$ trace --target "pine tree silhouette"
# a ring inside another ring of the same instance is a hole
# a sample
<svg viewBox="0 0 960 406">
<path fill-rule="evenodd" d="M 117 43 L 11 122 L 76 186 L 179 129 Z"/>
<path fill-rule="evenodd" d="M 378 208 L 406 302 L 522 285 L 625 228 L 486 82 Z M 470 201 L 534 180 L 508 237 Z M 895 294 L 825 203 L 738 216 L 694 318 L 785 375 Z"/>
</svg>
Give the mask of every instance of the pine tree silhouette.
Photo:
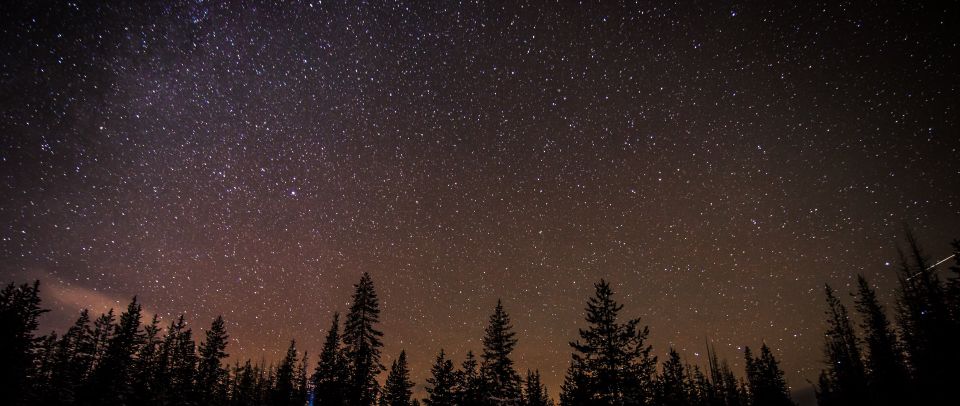
<svg viewBox="0 0 960 406">
<path fill-rule="evenodd" d="M 746 372 L 749 383 L 749 389 L 752 405 L 787 406 L 793 405 L 786 382 L 783 376 L 783 371 L 779 368 L 779 363 L 775 358 L 767 345 L 763 344 L 761 348 L 761 355 L 754 359 L 749 347 L 745 347 Z"/>
<path fill-rule="evenodd" d="M 528 370 L 525 382 L 524 394 L 525 406 L 552 406 L 553 404 L 547 393 L 547 389 L 541 381 L 541 376 L 539 370 L 531 371 Z"/>
<path fill-rule="evenodd" d="M 104 404 L 122 404 L 132 401 L 133 389 L 131 383 L 133 374 L 134 358 L 143 342 L 144 336 L 140 328 L 141 307 L 135 296 L 125 312 L 121 314 L 118 324 L 106 348 L 101 362 L 93 372 L 91 379 L 91 384 L 94 402 Z"/>
<path fill-rule="evenodd" d="M 226 351 L 228 336 L 221 316 L 217 316 L 205 334 L 205 341 L 199 346 L 199 357 L 196 376 L 197 394 L 197 399 L 200 404 L 217 406 L 225 404 L 227 400 L 227 387 L 228 371 L 222 366 L 222 362 L 228 355 Z"/>
<path fill-rule="evenodd" d="M 398 358 L 392 364 L 384 386 L 383 394 L 380 401 L 380 406 L 411 406 L 411 401 L 413 384 L 410 380 L 406 355 L 405 351 L 401 351 Z"/>
<path fill-rule="evenodd" d="M 483 377 L 480 372 L 478 363 L 472 351 L 468 351 L 459 371 L 456 372 L 457 381 L 456 388 L 456 392 L 457 404 L 461 406 L 478 406 L 484 404 L 484 398 L 485 386 Z"/>
<path fill-rule="evenodd" d="M 456 391 L 455 393 L 456 377 L 453 362 L 445 357 L 445 352 L 441 349 L 431 369 L 431 375 L 427 380 L 428 385 L 425 389 L 429 396 L 423 402 L 428 406 L 452 406 L 456 405 Z"/>
<path fill-rule="evenodd" d="M 133 393 L 132 404 L 152 404 L 158 402 L 158 395 L 157 380 L 160 374 L 162 342 L 160 336 L 161 329 L 158 316 L 154 314 L 149 325 L 144 326 L 144 338 L 134 364 L 133 377 Z"/>
<path fill-rule="evenodd" d="M 314 387 L 314 402 L 319 405 L 341 406 L 345 404 L 345 395 L 347 382 L 343 373 L 346 366 L 346 361 L 341 346 L 339 332 L 339 313 L 334 313 L 331 325 L 329 329 L 316 367 L 312 379 Z"/>
<path fill-rule="evenodd" d="M 352 304 L 346 320 L 343 337 L 348 364 L 348 369 L 351 374 L 348 384 L 347 401 L 352 406 L 369 406 L 373 404 L 379 391 L 379 386 L 376 377 L 384 368 L 380 361 L 383 333 L 377 329 L 376 325 L 379 321 L 379 302 L 370 275 L 365 272 L 356 286 Z"/>
<path fill-rule="evenodd" d="M 35 281 L 32 285 L 15 286 L 11 283 L 0 292 L 0 361 L 0 391 L 10 404 L 17 405 L 27 401 L 30 395 L 29 391 L 31 380 L 36 372 L 33 355 L 38 343 L 32 333 L 37 329 L 39 316 L 48 310 L 40 309 L 39 281 Z"/>
<path fill-rule="evenodd" d="M 866 349 L 865 366 L 868 373 L 868 390 L 870 394 L 869 403 L 875 405 L 897 405 L 908 402 L 906 387 L 909 382 L 909 373 L 906 367 L 900 344 L 885 312 L 877 297 L 876 293 L 862 275 L 858 275 L 858 293 L 855 301 L 857 310 L 862 320 L 860 326 L 863 332 Z"/>
<path fill-rule="evenodd" d="M 846 308 L 835 295 L 834 291 L 829 285 L 825 285 L 825 295 L 828 308 L 826 312 L 828 326 L 825 335 L 825 345 L 824 350 L 827 368 L 827 377 L 830 381 L 831 398 L 840 405 L 851 405 L 866 404 L 869 400 L 867 392 L 866 375 L 862 361 L 857 338 Z"/>
<path fill-rule="evenodd" d="M 520 378 L 513 366 L 513 361 L 510 356 L 517 343 L 508 314 L 504 310 L 502 303 L 499 299 L 493 313 L 490 317 L 483 339 L 483 362 L 481 370 L 485 385 L 484 390 L 484 395 L 487 402 L 497 405 L 518 405 L 521 397 Z"/>
<path fill-rule="evenodd" d="M 679 354 L 675 349 L 670 348 L 668 359 L 663 363 L 662 372 L 657 382 L 657 404 L 664 406 L 683 406 L 689 404 L 688 393 L 685 370 Z"/>
<path fill-rule="evenodd" d="M 306 401 L 305 397 L 300 399 L 297 387 L 297 370 L 298 354 L 295 339 L 291 341 L 285 356 L 282 360 L 277 368 L 272 390 L 271 395 L 272 405 L 277 406 L 300 406 Z"/>
<path fill-rule="evenodd" d="M 652 400 L 653 390 L 653 377 L 656 366 L 656 358 L 650 355 L 652 348 L 644 343 L 650 331 L 646 326 L 639 328 L 640 319 L 631 319 L 619 324 L 617 317 L 622 307 L 613 298 L 613 292 L 606 280 L 601 280 L 595 285 L 595 295 L 588 300 L 586 311 L 587 329 L 579 329 L 580 340 L 570 343 L 575 350 L 564 386 L 565 395 L 560 398 L 564 405 L 572 405 L 571 401 L 584 402 L 579 404 L 617 405 L 642 405 Z"/>
<path fill-rule="evenodd" d="M 953 335 L 955 323 L 950 320 L 944 285 L 935 272 L 912 232 L 907 228 L 908 255 L 900 252 L 900 271 L 898 277 L 900 285 L 898 292 L 897 314 L 903 340 L 907 347 L 908 363 L 912 368 L 914 392 L 914 400 L 927 404 L 948 404 L 953 393 L 948 389 L 952 382 L 949 375 L 943 372 L 952 369 L 960 360 L 960 349 L 956 344 L 957 336 Z"/>
</svg>

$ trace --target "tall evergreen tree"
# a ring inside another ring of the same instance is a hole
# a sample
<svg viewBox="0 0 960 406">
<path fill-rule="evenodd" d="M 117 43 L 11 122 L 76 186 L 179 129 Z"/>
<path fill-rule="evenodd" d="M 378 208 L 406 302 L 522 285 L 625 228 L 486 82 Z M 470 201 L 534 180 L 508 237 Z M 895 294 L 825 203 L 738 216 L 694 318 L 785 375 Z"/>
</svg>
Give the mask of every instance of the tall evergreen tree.
<svg viewBox="0 0 960 406">
<path fill-rule="evenodd" d="M 953 337 L 954 328 L 950 319 L 944 284 L 937 275 L 936 271 L 920 247 L 909 228 L 906 232 L 909 254 L 900 253 L 901 265 L 898 277 L 900 283 L 897 306 L 901 335 L 908 351 L 908 363 L 912 366 L 913 384 L 916 390 L 914 400 L 926 404 L 942 404 L 950 401 L 953 393 L 947 389 L 952 385 L 949 375 L 942 372 L 952 368 L 960 362 L 960 348 L 955 342 L 959 337 Z"/>
<path fill-rule="evenodd" d="M 826 312 L 828 325 L 825 337 L 825 345 L 824 350 L 827 368 L 827 376 L 831 383 L 831 397 L 842 405 L 855 405 L 868 403 L 866 376 L 856 336 L 846 308 L 835 295 L 834 291 L 829 285 L 825 285 L 825 295 L 828 307 Z"/>
<path fill-rule="evenodd" d="M 184 316 L 180 315 L 177 319 L 170 324 L 161 346 L 161 352 L 155 385 L 158 398 L 162 404 L 189 404 L 194 400 L 195 392 L 194 384 L 196 364 L 195 344 L 192 337 L 192 330 L 187 327 Z"/>
<path fill-rule="evenodd" d="M 48 310 L 40 308 L 39 281 L 35 281 L 32 285 L 25 284 L 17 286 L 11 283 L 0 292 L 0 361 L 0 392 L 10 404 L 17 405 L 27 401 L 29 397 L 30 380 L 36 374 L 34 357 L 39 341 L 33 336 L 38 326 L 39 316 Z"/>
<path fill-rule="evenodd" d="M 121 314 L 118 325 L 106 348 L 102 361 L 94 372 L 91 378 L 91 384 L 94 389 L 93 396 L 94 403 L 109 404 L 123 404 L 131 401 L 133 393 L 132 381 L 135 356 L 140 350 L 144 337 L 140 327 L 141 307 L 135 296 L 125 312 Z"/>
<path fill-rule="evenodd" d="M 228 342 L 228 336 L 221 316 L 217 316 L 205 334 L 205 341 L 199 346 L 199 357 L 196 376 L 197 392 L 197 400 L 203 405 L 221 405 L 226 403 L 227 397 L 227 386 L 228 372 L 221 362 L 228 356 L 226 349 Z"/>
<path fill-rule="evenodd" d="M 285 356 L 282 360 L 277 369 L 272 391 L 271 401 L 273 406 L 285 406 L 302 405 L 306 399 L 298 398 L 297 384 L 296 379 L 298 356 L 295 340 L 291 341 Z"/>
<path fill-rule="evenodd" d="M 379 321 L 379 303 L 370 274 L 364 273 L 359 282 L 355 287 L 352 304 L 345 324 L 343 336 L 349 371 L 351 375 L 349 379 L 347 396 L 348 402 L 351 406 L 369 406 L 373 404 L 379 391 L 379 386 L 376 377 L 384 368 L 380 360 L 383 333 L 377 329 L 376 325 Z"/>
<path fill-rule="evenodd" d="M 585 369 L 583 360 L 575 356 L 571 361 L 561 386 L 560 403 L 563 406 L 592 405 L 594 403 L 590 379 Z"/>
<path fill-rule="evenodd" d="M 312 377 L 314 389 L 314 400 L 315 404 L 327 406 L 341 406 L 345 404 L 346 385 L 347 381 L 344 375 L 346 363 L 341 346 L 339 332 L 339 314 L 334 312 L 332 323 L 327 335 L 316 367 Z"/>
<path fill-rule="evenodd" d="M 553 403 L 547 393 L 547 389 L 541 381 L 541 376 L 539 370 L 531 371 L 528 370 L 525 382 L 524 395 L 525 402 L 523 406 L 553 406 Z"/>
<path fill-rule="evenodd" d="M 456 377 L 453 364 L 451 360 L 445 358 L 445 352 L 441 349 L 431 369 L 431 375 L 427 380 L 428 385 L 425 389 L 429 396 L 423 402 L 428 406 L 452 406 L 456 405 Z"/>
<path fill-rule="evenodd" d="M 622 307 L 613 298 L 613 292 L 608 283 L 602 280 L 595 285 L 595 295 L 588 300 L 586 312 L 587 329 L 579 329 L 580 340 L 570 343 L 576 352 L 572 355 L 571 370 L 563 389 L 571 392 L 561 398 L 571 400 L 575 391 L 587 397 L 583 404 L 614 405 L 643 405 L 652 401 L 653 381 L 657 358 L 650 355 L 652 348 L 645 343 L 649 331 L 648 327 L 639 328 L 640 318 L 632 319 L 620 324 L 617 319 Z M 576 380 L 583 380 L 574 386 Z"/>
<path fill-rule="evenodd" d="M 481 372 L 484 378 L 486 391 L 484 395 L 488 403 L 499 405 L 515 405 L 519 403 L 521 397 L 520 378 L 513 366 L 513 361 L 510 356 L 517 343 L 508 314 L 505 311 L 499 299 L 494 311 L 490 318 L 483 339 L 483 362 Z"/>
<path fill-rule="evenodd" d="M 472 351 L 468 351 L 459 371 L 456 372 L 457 381 L 456 390 L 457 405 L 462 406 L 479 406 L 484 404 L 483 395 L 486 391 L 483 377 L 480 372 L 477 360 Z"/>
<path fill-rule="evenodd" d="M 401 351 L 399 356 L 392 364 L 387 379 L 385 383 L 382 397 L 380 403 L 381 406 L 411 406 L 411 401 L 413 384 L 410 380 L 409 373 L 405 351 Z"/>
<path fill-rule="evenodd" d="M 909 376 L 897 337 L 876 294 L 867 281 L 862 275 L 858 275 L 858 292 L 855 303 L 857 312 L 861 315 L 862 321 L 860 325 L 864 334 L 866 346 L 866 359 L 865 366 L 868 372 L 868 390 L 871 395 L 870 403 L 874 405 L 897 405 L 907 403 L 907 388 Z"/>
<path fill-rule="evenodd" d="M 55 358 L 55 364 L 51 374 L 48 392 L 43 403 L 50 404 L 71 404 L 76 401 L 77 391 L 84 380 L 93 358 L 93 333 L 91 329 L 89 311 L 84 308 L 76 321 L 64 334 L 58 343 Z"/>
<path fill-rule="evenodd" d="M 153 404 L 159 400 L 160 389 L 156 386 L 160 375 L 162 343 L 160 335 L 161 330 L 158 316 L 154 314 L 150 323 L 144 326 L 144 339 L 136 358 L 133 369 L 133 398 L 132 403 L 144 405 Z"/>
<path fill-rule="evenodd" d="M 669 358 L 663 363 L 662 372 L 657 383 L 657 404 L 663 406 L 686 406 L 690 404 L 689 400 L 685 369 L 678 352 L 674 349 L 670 347 Z"/>
<path fill-rule="evenodd" d="M 749 383 L 749 389 L 752 405 L 787 406 L 793 405 L 785 379 L 777 361 L 767 345 L 763 344 L 761 348 L 761 356 L 753 358 L 749 347 L 745 347 L 746 372 Z"/>
<path fill-rule="evenodd" d="M 254 406 L 258 404 L 261 397 L 257 392 L 257 382 L 258 374 L 250 360 L 246 360 L 243 366 L 237 366 L 234 370 L 234 383 L 231 389 L 231 406 Z M 316 403 L 319 405 L 325 405 L 325 403 Z"/>
</svg>

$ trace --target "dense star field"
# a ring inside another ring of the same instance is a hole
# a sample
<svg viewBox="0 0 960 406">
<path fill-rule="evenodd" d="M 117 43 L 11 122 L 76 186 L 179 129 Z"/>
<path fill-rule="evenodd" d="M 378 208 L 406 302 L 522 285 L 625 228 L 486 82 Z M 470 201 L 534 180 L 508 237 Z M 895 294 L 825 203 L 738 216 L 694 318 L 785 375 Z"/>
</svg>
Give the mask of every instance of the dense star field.
<svg viewBox="0 0 960 406">
<path fill-rule="evenodd" d="M 419 393 L 437 352 L 442 348 L 459 364 L 467 350 L 477 351 L 486 321 L 500 297 L 518 334 L 517 368 L 539 368 L 552 395 L 558 392 L 588 297 L 599 278 L 610 280 L 627 317 L 640 316 L 650 327 L 650 342 L 661 359 L 672 345 L 688 360 L 702 362 L 708 340 L 741 372 L 743 346 L 766 342 L 780 358 L 794 391 L 806 389 L 823 366 L 824 282 L 835 286 L 845 302 L 859 272 L 875 283 L 888 304 L 895 286 L 896 247 L 908 223 L 935 261 L 947 256 L 960 224 L 958 9 L 923 3 L 881 6 L 834 3 L 793 5 L 532 3 L 320 2 L 218 4 L 199 1 L 124 4 L 85 2 L 4 2 L 0 34 L 0 282 L 40 280 L 45 297 L 41 332 L 68 327 L 81 307 L 122 309 L 133 295 L 167 323 L 182 312 L 198 331 L 221 313 L 226 321 L 232 359 L 279 359 L 291 339 L 317 355 L 334 310 L 344 313 L 359 275 L 369 271 L 380 296 L 386 365 L 405 348 Z"/>
</svg>

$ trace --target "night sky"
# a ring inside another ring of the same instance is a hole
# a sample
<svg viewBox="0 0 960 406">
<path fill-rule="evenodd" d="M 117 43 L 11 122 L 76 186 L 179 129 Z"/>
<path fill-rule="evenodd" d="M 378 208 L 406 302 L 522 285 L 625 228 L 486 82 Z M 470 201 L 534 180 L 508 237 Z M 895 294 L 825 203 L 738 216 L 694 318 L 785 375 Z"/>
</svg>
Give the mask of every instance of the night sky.
<svg viewBox="0 0 960 406">
<path fill-rule="evenodd" d="M 182 312 L 198 331 L 220 313 L 227 321 L 232 359 L 277 360 L 291 339 L 317 355 L 333 312 L 345 312 L 356 280 L 369 271 L 381 298 L 385 364 L 405 348 L 419 386 L 441 346 L 459 364 L 467 350 L 481 350 L 480 337 L 498 297 L 503 299 L 518 334 L 517 369 L 539 368 L 555 397 L 594 281 L 611 280 L 628 317 L 640 316 L 651 329 L 650 341 L 660 358 L 673 345 L 690 361 L 702 362 L 708 340 L 742 372 L 742 346 L 766 342 L 779 355 L 794 390 L 807 388 L 822 366 L 823 282 L 848 293 L 858 273 L 864 273 L 892 300 L 897 243 L 909 223 L 934 261 L 950 254 L 948 242 L 960 236 L 960 79 L 958 10 L 916 1 L 901 5 L 729 3 L 599 5 L 593 2 L 483 4 L 421 1 L 348 4 L 303 1 L 283 7 L 253 1 L 222 5 L 201 1 L 156 2 L 4 2 L 0 9 L 0 282 L 41 281 L 45 308 L 42 330 L 63 329 L 81 308 L 124 308 L 133 294 L 166 322 Z"/>
</svg>

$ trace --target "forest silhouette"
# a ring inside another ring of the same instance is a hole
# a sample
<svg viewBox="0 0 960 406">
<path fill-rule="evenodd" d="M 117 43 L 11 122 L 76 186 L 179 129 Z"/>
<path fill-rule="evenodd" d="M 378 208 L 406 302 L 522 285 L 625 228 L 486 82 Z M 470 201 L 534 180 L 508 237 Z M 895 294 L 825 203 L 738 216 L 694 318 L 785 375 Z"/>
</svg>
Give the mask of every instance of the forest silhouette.
<svg viewBox="0 0 960 406">
<path fill-rule="evenodd" d="M 539 371 L 517 372 L 512 357 L 518 338 L 502 302 L 498 302 L 490 316 L 479 355 L 470 352 L 457 364 L 440 349 L 430 370 L 424 399 L 412 399 L 414 387 L 404 351 L 387 367 L 381 360 L 384 333 L 378 329 L 380 308 L 372 277 L 365 273 L 354 287 L 352 303 L 343 319 L 335 312 L 316 363 L 291 340 L 285 356 L 273 366 L 247 360 L 227 364 L 229 336 L 221 317 L 215 318 L 198 343 L 182 315 L 163 329 L 157 317 L 142 321 L 142 307 L 135 297 L 119 316 L 112 309 L 94 319 L 86 309 L 64 333 L 36 334 L 43 310 L 39 283 L 5 286 L 0 295 L 0 392 L 8 405 L 321 405 L 540 406 L 553 405 Z M 949 275 L 940 275 L 908 230 L 906 250 L 900 251 L 895 304 L 890 314 L 880 302 L 875 288 L 861 275 L 858 280 L 852 315 L 831 286 L 825 285 L 825 325 L 823 353 L 809 356 L 822 357 L 824 367 L 815 385 L 819 405 L 946 405 L 956 400 L 951 384 L 960 356 L 960 241 L 952 242 L 953 258 Z M 740 376 L 709 347 L 706 366 L 687 364 L 673 348 L 661 364 L 647 342 L 650 331 L 639 318 L 625 318 L 609 283 L 600 279 L 586 305 L 585 321 L 571 345 L 570 363 L 557 400 L 560 405 L 771 406 L 795 404 L 774 351 L 762 343 L 757 354 L 744 346 L 744 370 Z"/>
</svg>

